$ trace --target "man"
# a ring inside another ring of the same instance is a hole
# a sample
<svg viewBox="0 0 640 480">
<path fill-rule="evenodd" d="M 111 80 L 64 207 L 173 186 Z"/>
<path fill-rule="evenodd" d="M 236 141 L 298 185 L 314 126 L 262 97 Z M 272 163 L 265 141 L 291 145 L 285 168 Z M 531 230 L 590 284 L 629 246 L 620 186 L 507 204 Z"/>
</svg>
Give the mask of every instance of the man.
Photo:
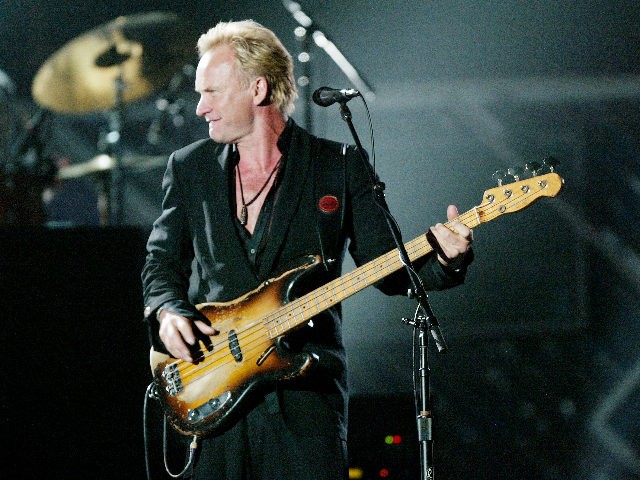
<svg viewBox="0 0 640 480">
<path fill-rule="evenodd" d="M 148 255 L 142 274 L 147 317 L 155 346 L 182 360 L 198 363 L 197 340 L 219 333 L 193 305 L 205 302 L 230 302 L 253 290 L 304 255 L 321 253 L 328 248 L 318 234 L 318 208 L 328 215 L 342 211 L 343 218 L 336 260 L 326 267 L 329 278 L 338 277 L 345 244 L 358 266 L 395 248 L 382 211 L 375 205 L 370 176 L 371 170 L 352 146 L 343 153 L 339 144 L 311 136 L 289 118 L 296 95 L 291 56 L 271 31 L 252 21 L 220 23 L 198 39 L 200 57 L 194 85 L 200 97 L 196 113 L 208 122 L 210 137 L 172 153 L 163 182 L 164 197 L 162 214 L 155 223 L 147 245 Z M 346 428 L 347 384 L 339 307 L 330 308 L 315 317 L 313 321 L 286 337 L 290 350 L 315 353 L 318 361 L 309 373 L 289 382 L 283 382 L 251 402 L 246 414 L 223 432 L 203 439 L 191 475 L 198 479 L 342 479 L 347 477 Z M 462 283 L 468 265 L 472 231 L 461 223 L 452 222 L 455 232 L 438 223 L 431 229 L 442 253 L 417 262 L 423 282 L 428 289 L 442 289 Z M 322 155 L 344 163 L 344 205 L 340 205 L 341 195 L 331 196 L 327 206 L 318 200 L 316 189 L 321 176 L 315 168 Z M 408 282 L 403 270 L 375 284 L 386 294 L 406 294 Z M 454 206 L 448 207 L 449 220 L 458 215 Z"/>
</svg>

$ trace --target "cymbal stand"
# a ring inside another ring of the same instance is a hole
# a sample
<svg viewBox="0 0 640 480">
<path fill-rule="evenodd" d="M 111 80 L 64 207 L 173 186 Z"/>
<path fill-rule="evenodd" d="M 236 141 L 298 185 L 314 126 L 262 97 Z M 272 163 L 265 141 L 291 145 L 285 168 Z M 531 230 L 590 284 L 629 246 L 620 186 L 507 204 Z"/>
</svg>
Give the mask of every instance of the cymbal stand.
<svg viewBox="0 0 640 480">
<path fill-rule="evenodd" d="M 108 114 L 109 120 L 109 130 L 102 139 L 103 147 L 113 160 L 113 167 L 103 172 L 102 183 L 101 217 L 104 225 L 121 225 L 123 220 L 123 208 L 124 174 L 120 149 L 122 125 L 124 118 L 124 108 L 123 93 L 126 85 L 121 72 L 115 80 L 115 106 Z"/>
</svg>

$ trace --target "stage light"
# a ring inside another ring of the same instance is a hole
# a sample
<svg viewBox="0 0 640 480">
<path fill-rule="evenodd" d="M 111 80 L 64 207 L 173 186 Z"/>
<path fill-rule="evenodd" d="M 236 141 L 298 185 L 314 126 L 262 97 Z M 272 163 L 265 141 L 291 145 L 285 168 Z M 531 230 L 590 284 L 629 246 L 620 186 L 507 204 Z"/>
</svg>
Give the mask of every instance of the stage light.
<svg viewBox="0 0 640 480">
<path fill-rule="evenodd" d="M 384 440 L 385 444 L 390 445 L 398 445 L 402 443 L 402 437 L 399 435 L 387 435 Z"/>
<path fill-rule="evenodd" d="M 350 466 L 348 475 L 350 480 L 359 480 L 364 478 L 364 472 L 361 468 L 357 467 L 351 467 Z"/>
</svg>

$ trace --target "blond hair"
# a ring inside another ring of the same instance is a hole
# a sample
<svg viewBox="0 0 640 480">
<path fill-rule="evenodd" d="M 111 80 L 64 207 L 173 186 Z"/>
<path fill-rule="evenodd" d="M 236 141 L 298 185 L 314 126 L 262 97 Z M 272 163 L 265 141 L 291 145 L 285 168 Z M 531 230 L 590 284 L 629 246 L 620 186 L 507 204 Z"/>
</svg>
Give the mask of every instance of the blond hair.
<svg viewBox="0 0 640 480">
<path fill-rule="evenodd" d="M 248 81 L 262 75 L 266 78 L 269 88 L 268 102 L 275 105 L 284 116 L 292 113 L 294 109 L 294 102 L 298 95 L 293 70 L 293 62 L 292 57 L 274 33 L 253 20 L 245 20 L 233 22 L 220 22 L 200 37 L 197 44 L 200 57 L 211 49 L 220 45 L 229 45 L 234 49 L 240 70 Z"/>
</svg>

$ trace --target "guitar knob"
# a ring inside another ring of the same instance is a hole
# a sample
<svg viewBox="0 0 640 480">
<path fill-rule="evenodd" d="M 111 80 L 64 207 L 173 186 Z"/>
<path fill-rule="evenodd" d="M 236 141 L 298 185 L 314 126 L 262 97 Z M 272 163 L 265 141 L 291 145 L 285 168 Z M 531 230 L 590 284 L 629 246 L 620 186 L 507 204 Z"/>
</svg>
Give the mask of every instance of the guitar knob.
<svg viewBox="0 0 640 480">
<path fill-rule="evenodd" d="M 515 167 L 513 168 L 509 168 L 507 172 L 509 176 L 510 175 L 514 178 L 516 182 L 520 180 L 520 178 L 522 175 L 522 169 Z"/>
<path fill-rule="evenodd" d="M 537 176 L 539 171 L 542 167 L 542 164 L 538 163 L 540 162 L 532 162 L 528 163 L 525 165 L 525 169 L 531 172 L 532 177 L 533 177 Z"/>
<path fill-rule="evenodd" d="M 556 158 L 552 156 L 548 156 L 543 159 L 543 163 L 549 168 L 550 172 L 554 172 L 555 171 L 555 167 L 560 163 Z"/>
<path fill-rule="evenodd" d="M 493 180 L 499 185 L 497 186 L 502 186 L 504 178 L 506 177 L 506 173 L 502 170 L 497 170 L 492 176 Z"/>
</svg>

